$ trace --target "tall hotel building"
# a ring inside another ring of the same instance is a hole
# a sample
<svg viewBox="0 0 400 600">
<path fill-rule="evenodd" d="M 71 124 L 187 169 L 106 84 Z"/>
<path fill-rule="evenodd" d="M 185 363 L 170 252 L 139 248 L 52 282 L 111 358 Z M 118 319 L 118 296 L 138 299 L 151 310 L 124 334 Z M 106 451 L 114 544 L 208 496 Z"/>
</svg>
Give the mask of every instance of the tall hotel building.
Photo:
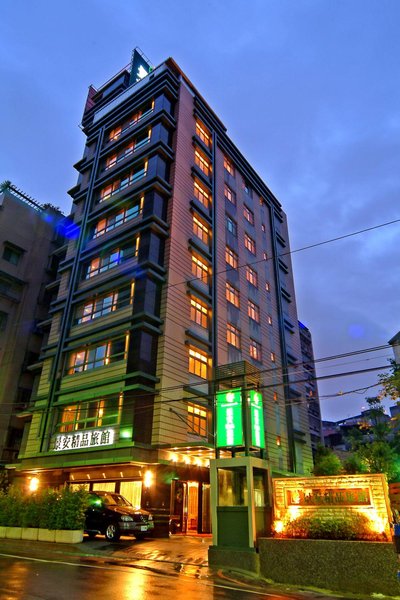
<svg viewBox="0 0 400 600">
<path fill-rule="evenodd" d="M 217 380 L 232 375 L 232 382 L 255 382 L 263 395 L 266 447 L 264 454 L 272 474 L 307 473 L 313 467 L 303 375 L 297 314 L 286 221 L 281 205 L 229 138 L 224 125 L 171 57 L 153 70 L 136 50 L 131 64 L 98 89 L 90 86 L 81 126 L 87 138 L 83 157 L 75 166 L 79 173 L 78 183 L 70 192 L 73 199 L 73 224 L 66 257 L 59 269 L 59 293 L 52 309 L 52 324 L 47 346 L 42 351 L 43 366 L 36 397 L 20 456 L 20 475 L 39 477 L 43 485 L 85 484 L 92 489 L 115 490 L 158 515 L 172 517 L 180 531 L 210 531 L 209 458 L 214 457 L 214 393 Z"/>
</svg>

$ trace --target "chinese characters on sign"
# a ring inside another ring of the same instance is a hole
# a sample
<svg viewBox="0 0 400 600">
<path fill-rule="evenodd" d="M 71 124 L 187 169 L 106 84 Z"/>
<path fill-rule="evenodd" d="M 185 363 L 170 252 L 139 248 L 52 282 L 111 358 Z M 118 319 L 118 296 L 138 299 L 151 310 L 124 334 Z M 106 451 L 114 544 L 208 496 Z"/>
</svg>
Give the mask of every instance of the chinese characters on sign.
<svg viewBox="0 0 400 600">
<path fill-rule="evenodd" d="M 229 391 L 217 392 L 216 397 L 217 441 L 217 447 L 226 447 L 239 446 L 243 445 L 242 399 L 241 389 L 234 389 Z"/>
<path fill-rule="evenodd" d="M 54 450 L 58 451 L 80 449 L 96 447 L 109 445 L 114 443 L 114 429 L 104 429 L 102 430 L 97 430 L 85 432 L 77 432 L 57 435 L 54 444 Z"/>
<path fill-rule="evenodd" d="M 265 448 L 264 422 L 263 409 L 262 394 L 253 390 L 249 391 L 250 409 L 250 413 L 251 417 L 250 421 L 251 425 L 251 445 L 254 447 Z"/>
<path fill-rule="evenodd" d="M 330 507 L 335 506 L 351 505 L 358 506 L 371 504 L 370 492 L 369 488 L 334 488 L 323 487 L 319 488 L 310 488 L 291 490 L 287 490 L 287 506 L 326 506 Z"/>
</svg>

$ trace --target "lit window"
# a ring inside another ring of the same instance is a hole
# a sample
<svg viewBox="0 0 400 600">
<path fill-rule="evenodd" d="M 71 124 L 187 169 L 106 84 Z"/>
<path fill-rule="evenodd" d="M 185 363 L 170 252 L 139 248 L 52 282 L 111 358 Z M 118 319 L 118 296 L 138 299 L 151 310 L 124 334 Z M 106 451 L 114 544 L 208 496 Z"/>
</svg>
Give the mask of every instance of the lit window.
<svg viewBox="0 0 400 600">
<path fill-rule="evenodd" d="M 206 176 L 209 177 L 210 175 L 211 170 L 211 166 L 209 161 L 200 151 L 196 149 L 195 152 L 195 163 Z"/>
<path fill-rule="evenodd" d="M 260 362 L 262 359 L 262 351 L 261 344 L 256 341 L 252 339 L 251 338 L 250 343 L 249 350 L 251 358 L 255 360 Z"/>
<path fill-rule="evenodd" d="M 243 211 L 245 219 L 252 225 L 254 225 L 254 214 L 245 204 L 244 207 Z"/>
<path fill-rule="evenodd" d="M 226 228 L 233 236 L 237 237 L 237 225 L 235 221 L 228 215 L 226 215 Z"/>
<path fill-rule="evenodd" d="M 232 249 L 227 246 L 226 245 L 225 256 L 226 263 L 230 265 L 233 269 L 237 269 L 238 265 L 238 256 Z"/>
<path fill-rule="evenodd" d="M 248 316 L 256 322 L 259 323 L 260 321 L 260 311 L 259 306 L 250 300 L 248 300 Z"/>
<path fill-rule="evenodd" d="M 187 408 L 188 408 L 187 422 L 188 428 L 188 433 L 194 433 L 201 436 L 205 437 L 207 434 L 207 409 L 195 404 L 189 403 Z"/>
<path fill-rule="evenodd" d="M 244 244 L 246 249 L 250 252 L 255 255 L 256 253 L 256 245 L 254 240 L 246 233 L 245 232 L 244 239 Z"/>
<path fill-rule="evenodd" d="M 271 351 L 270 356 L 272 362 L 276 362 L 276 356 L 274 352 L 272 352 Z"/>
<path fill-rule="evenodd" d="M 256 271 L 251 267 L 248 265 L 246 265 L 246 278 L 248 282 L 252 285 L 257 288 L 258 286 L 258 275 Z"/>
<path fill-rule="evenodd" d="M 93 232 L 93 237 L 94 239 L 110 231 L 141 214 L 142 215 L 144 198 L 142 197 L 139 199 L 133 200 L 131 205 L 127 206 L 116 213 L 112 214 L 107 218 L 100 219 L 97 223 Z"/>
<path fill-rule="evenodd" d="M 197 255 L 192 255 L 192 273 L 194 277 L 201 280 L 206 283 L 208 282 L 209 268 L 208 264 L 201 259 Z"/>
<path fill-rule="evenodd" d="M 107 397 L 93 401 L 87 402 L 83 402 L 78 405 L 70 405 L 61 409 L 59 420 L 56 426 L 56 433 L 66 433 L 78 430 L 99 427 L 109 426 L 118 424 L 122 400 L 117 396 Z"/>
<path fill-rule="evenodd" d="M 240 304 L 240 297 L 239 290 L 238 290 L 228 282 L 226 282 L 226 300 L 235 306 L 239 308 Z"/>
<path fill-rule="evenodd" d="M 207 379 L 208 369 L 208 355 L 200 350 L 192 348 L 189 348 L 189 372 L 195 375 L 204 379 Z"/>
<path fill-rule="evenodd" d="M 209 241 L 209 229 L 207 225 L 195 215 L 193 215 L 193 232 L 204 244 L 208 245 Z"/>
<path fill-rule="evenodd" d="M 204 328 L 208 328 L 208 306 L 201 301 L 197 298 L 191 297 L 190 300 L 190 315 L 191 321 Z"/>
<path fill-rule="evenodd" d="M 274 402 L 278 402 L 278 394 L 277 392 L 273 392 L 273 400 Z"/>
<path fill-rule="evenodd" d="M 266 253 L 264 250 L 263 255 L 263 259 L 266 260 L 268 259 L 267 251 Z"/>
<path fill-rule="evenodd" d="M 266 230 L 265 226 L 263 223 L 261 226 L 262 232 L 265 232 Z"/>
<path fill-rule="evenodd" d="M 99 201 L 100 203 L 108 199 L 113 195 L 119 192 L 146 176 L 147 172 L 147 161 L 144 161 L 140 166 L 126 173 L 119 178 L 115 180 L 101 189 L 100 194 Z"/>
<path fill-rule="evenodd" d="M 203 123 L 199 122 L 201 121 L 196 121 L 196 134 L 203 142 L 207 147 L 211 147 L 211 137 L 210 133 Z"/>
<path fill-rule="evenodd" d="M 120 137 L 122 130 L 121 126 L 118 126 L 110 131 L 109 137 L 109 141 L 116 140 Z"/>
<path fill-rule="evenodd" d="M 148 129 L 148 131 L 141 135 L 135 140 L 129 141 L 122 149 L 117 152 L 107 157 L 105 164 L 104 170 L 108 170 L 129 156 L 134 152 L 146 144 L 150 142 L 151 136 L 151 129 Z"/>
<path fill-rule="evenodd" d="M 270 286 L 269 282 L 266 282 L 265 287 L 266 291 L 269 292 L 270 292 Z"/>
<path fill-rule="evenodd" d="M 209 208 L 210 200 L 210 195 L 208 191 L 196 180 L 194 180 L 194 195 L 197 200 L 203 205 L 207 208 Z"/>
<path fill-rule="evenodd" d="M 227 172 L 231 175 L 234 176 L 235 174 L 234 166 L 231 160 L 224 156 L 224 167 Z"/>
<path fill-rule="evenodd" d="M 76 323 L 81 324 L 106 315 L 114 311 L 124 307 L 132 303 L 134 288 L 134 284 L 125 287 L 102 296 L 97 297 L 86 302 L 78 308 L 77 313 Z"/>
<path fill-rule="evenodd" d="M 227 323 L 227 343 L 239 349 L 241 344 L 240 343 L 240 330 L 230 323 Z"/>
<path fill-rule="evenodd" d="M 149 100 L 151 101 L 146 102 L 143 106 L 128 118 L 123 124 L 118 126 L 111 130 L 108 137 L 109 141 L 115 141 L 120 137 L 122 133 L 126 131 L 135 125 L 146 116 L 151 113 L 154 109 L 154 100 Z"/>
<path fill-rule="evenodd" d="M 234 191 L 226 184 L 224 186 L 224 195 L 226 199 L 234 205 L 236 206 L 236 195 Z"/>
<path fill-rule="evenodd" d="M 139 248 L 139 236 L 136 236 L 133 246 L 128 246 L 121 249 L 118 248 L 113 250 L 110 254 L 95 258 L 88 264 L 86 269 L 85 278 L 89 279 L 97 274 L 102 273 L 117 266 L 121 263 L 131 258 L 137 257 Z"/>
<path fill-rule="evenodd" d="M 67 370 L 67 374 L 69 375 L 89 370 L 107 365 L 113 362 L 123 360 L 125 357 L 125 338 L 120 338 L 111 342 L 106 342 L 100 345 L 86 348 L 72 353 L 69 356 Z"/>
<path fill-rule="evenodd" d="M 273 323 L 273 321 L 271 315 L 268 315 L 267 320 L 269 325 L 272 325 Z"/>
</svg>

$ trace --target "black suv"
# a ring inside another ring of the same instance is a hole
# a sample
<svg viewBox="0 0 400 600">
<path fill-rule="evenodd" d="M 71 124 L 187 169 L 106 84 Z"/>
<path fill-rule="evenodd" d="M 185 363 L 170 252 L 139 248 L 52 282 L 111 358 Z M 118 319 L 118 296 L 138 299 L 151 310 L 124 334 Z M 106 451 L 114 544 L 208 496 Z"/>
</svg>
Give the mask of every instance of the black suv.
<svg viewBox="0 0 400 600">
<path fill-rule="evenodd" d="M 105 491 L 90 492 L 89 501 L 89 506 L 86 512 L 85 531 L 91 539 L 95 538 L 97 534 L 104 534 L 108 541 L 118 541 L 121 535 L 133 535 L 138 539 L 142 539 L 148 535 L 154 528 L 153 516 L 147 511 L 132 506 L 124 497 L 119 494 Z"/>
</svg>

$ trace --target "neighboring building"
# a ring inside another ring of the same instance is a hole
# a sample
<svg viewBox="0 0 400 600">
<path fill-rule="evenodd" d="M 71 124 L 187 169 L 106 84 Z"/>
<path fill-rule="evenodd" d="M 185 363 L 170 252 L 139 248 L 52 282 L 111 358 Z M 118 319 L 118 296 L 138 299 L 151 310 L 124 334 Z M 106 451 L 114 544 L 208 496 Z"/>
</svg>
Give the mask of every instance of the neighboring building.
<svg viewBox="0 0 400 600">
<path fill-rule="evenodd" d="M 277 200 L 229 138 L 222 123 L 172 58 L 151 70 L 135 50 L 132 69 L 124 69 L 99 89 L 90 86 L 82 123 L 87 139 L 83 158 L 75 165 L 79 173 L 78 183 L 70 192 L 73 198 L 73 217 L 80 236 L 69 243 L 65 260 L 60 265 L 60 285 L 47 346 L 43 350 L 43 367 L 32 418 L 21 453 L 23 477 L 38 472 L 43 485 L 86 484 L 95 489 L 114 489 L 159 515 L 172 516 L 181 531 L 210 531 L 208 460 L 214 456 L 213 377 L 231 362 L 236 373 L 256 369 L 263 398 L 266 433 L 266 454 L 273 473 L 308 473 L 313 464 L 303 375 L 298 373 L 301 352 L 286 217 Z"/>
<path fill-rule="evenodd" d="M 58 210 L 40 205 L 7 181 L 0 186 L 0 412 L 0 465 L 15 462 L 21 443 L 24 422 L 16 415 L 29 406 L 34 380 L 34 373 L 28 367 L 37 361 L 45 333 L 38 324 L 48 316 L 50 297 L 45 285 L 53 280 L 58 266 L 57 250 L 60 244 L 57 227 L 62 215 Z"/>
<path fill-rule="evenodd" d="M 383 414 L 377 417 L 374 409 L 367 409 L 358 414 L 335 422 L 329 421 L 322 421 L 322 428 L 325 445 L 335 450 L 348 450 L 350 446 L 348 439 L 349 434 L 354 430 L 358 430 L 362 434 L 364 441 L 373 441 L 373 437 L 372 428 L 376 422 L 385 422 L 389 424 L 391 418 L 388 414 Z M 396 406 L 390 408 L 392 418 L 396 415 Z"/>
<path fill-rule="evenodd" d="M 314 456 L 318 445 L 323 443 L 321 416 L 318 388 L 315 367 L 314 356 L 311 332 L 304 324 L 299 321 L 299 326 L 301 350 L 303 367 L 306 380 L 305 387 L 306 398 L 308 407 L 308 411 L 309 427 L 313 454 Z"/>
<path fill-rule="evenodd" d="M 392 346 L 394 357 L 396 364 L 400 364 L 400 332 L 397 332 L 389 341 L 388 343 Z"/>
</svg>

